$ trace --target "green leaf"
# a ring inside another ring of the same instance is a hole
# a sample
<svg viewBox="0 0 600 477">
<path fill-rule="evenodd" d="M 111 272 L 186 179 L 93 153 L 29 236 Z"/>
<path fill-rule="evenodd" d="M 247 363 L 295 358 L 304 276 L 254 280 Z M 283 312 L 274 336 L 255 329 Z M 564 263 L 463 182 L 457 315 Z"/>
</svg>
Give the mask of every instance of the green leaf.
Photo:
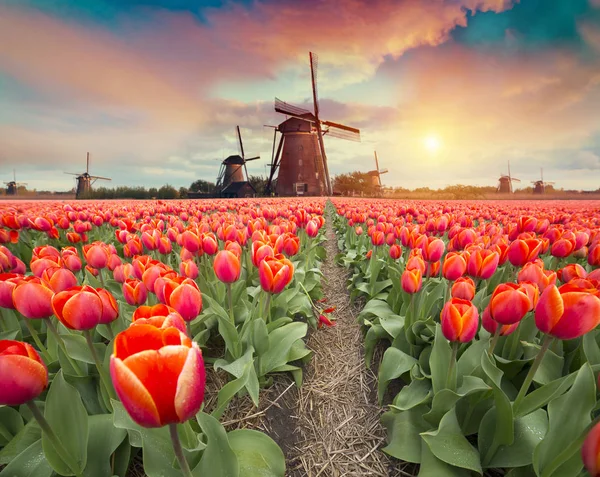
<svg viewBox="0 0 600 477">
<path fill-rule="evenodd" d="M 231 431 L 227 435 L 230 446 L 238 458 L 240 475 L 245 476 L 276 477 L 285 477 L 285 473 L 286 467 L 284 454 L 280 448 L 270 437 L 263 433 L 255 430 L 243 429 Z"/>
<path fill-rule="evenodd" d="M 240 473 L 239 463 L 236 455 L 230 445 L 224 428 L 216 419 L 207 414 L 201 412 L 195 417 L 207 438 L 207 446 L 198 465 L 193 469 L 193 474 L 198 477 L 214 476 L 215 477 L 238 477 Z"/>
<path fill-rule="evenodd" d="M 457 376 L 464 376 L 472 374 L 479 365 L 480 367 L 482 354 L 489 348 L 489 339 L 483 339 L 474 342 L 464 351 L 458 360 L 457 367 Z"/>
<path fill-rule="evenodd" d="M 381 340 L 387 338 L 391 338 L 385 329 L 381 325 L 377 324 L 370 327 L 366 333 L 364 345 L 365 349 L 365 362 L 367 367 L 370 367 L 371 362 L 376 344 Z"/>
<path fill-rule="evenodd" d="M 583 336 L 583 349 L 588 362 L 592 365 L 600 364 L 600 348 L 596 339 L 598 335 L 597 329 L 589 332 Z"/>
<path fill-rule="evenodd" d="M 256 351 L 257 355 L 260 356 L 267 352 L 269 346 L 268 337 L 268 332 L 266 324 L 264 320 L 260 319 L 256 319 L 252 321 L 250 332 L 250 336 L 249 341 L 252 346 Z"/>
<path fill-rule="evenodd" d="M 0 446 L 4 446 L 14 438 L 24 427 L 23 419 L 19 412 L 15 409 L 10 407 L 0 407 Z"/>
<path fill-rule="evenodd" d="M 61 443 L 77 464 L 80 472 L 86 467 L 87 459 L 88 429 L 88 416 L 77 389 L 66 382 L 61 371 L 56 374 L 48 392 L 45 407 L 44 415 L 46 419 Z M 63 475 L 72 475 L 70 469 L 59 456 L 45 432 L 42 436 L 42 444 L 47 460 L 56 472 Z"/>
<path fill-rule="evenodd" d="M 446 387 L 449 370 L 449 365 L 452 355 L 452 351 L 449 343 L 444 336 L 441 330 L 441 326 L 437 323 L 434 343 L 429 361 L 430 365 L 432 382 L 434 395 Z"/>
<path fill-rule="evenodd" d="M 405 411 L 420 405 L 428 401 L 432 395 L 432 390 L 431 381 L 427 379 L 422 378 L 420 379 L 413 379 L 409 385 L 403 387 L 394 399 L 393 405 L 389 407 L 400 411 Z"/>
<path fill-rule="evenodd" d="M 431 410 L 422 417 L 433 426 L 437 426 L 442 418 L 455 404 L 459 399 L 472 394 L 489 391 L 490 387 L 480 378 L 473 376 L 464 376 L 463 382 L 456 392 L 449 389 L 443 389 L 438 393 L 434 395 Z"/>
<path fill-rule="evenodd" d="M 143 447 L 142 445 L 144 471 L 148 477 L 181 477 L 181 471 L 173 466 L 176 459 L 173 449 L 172 443 L 168 426 L 159 428 L 147 429 L 143 434 Z"/>
<path fill-rule="evenodd" d="M 575 381 L 577 374 L 576 372 L 569 375 L 553 381 L 539 388 L 538 388 L 526 395 L 521 404 L 516 415 L 518 417 L 528 414 L 544 406 L 555 398 L 561 395 L 572 386 Z"/>
<path fill-rule="evenodd" d="M 417 362 L 417 360 L 400 350 L 395 348 L 390 347 L 385 351 L 382 362 L 379 369 L 378 378 L 378 402 L 381 405 L 386 390 L 390 381 L 399 377 L 410 370 Z"/>
<path fill-rule="evenodd" d="M 90 350 L 84 337 L 78 334 L 66 334 L 62 336 L 68 353 L 71 358 L 90 364 L 95 364 Z M 99 343 L 95 343 L 94 346 L 101 362 L 103 360 L 106 349 L 106 345 Z"/>
<path fill-rule="evenodd" d="M 590 414 L 596 403 L 596 384 L 590 364 L 585 363 L 578 372 L 573 385 L 567 393 L 551 401 L 548 405 L 549 429 L 544 438 L 536 448 L 533 457 L 533 464 L 537 474 L 546 476 L 545 469 L 551 465 L 556 457 L 570 444 L 579 438 L 583 431 L 591 421 Z M 563 462 L 558 462 L 554 471 L 549 475 L 559 477 L 565 477 L 578 474 L 583 466 L 581 456 L 578 451 L 575 455 L 567 457 Z"/>
<path fill-rule="evenodd" d="M 111 456 L 116 450 L 126 437 L 127 433 L 124 429 L 119 429 L 113 425 L 111 414 L 89 416 L 88 462 L 84 472 L 84 477 L 103 477 L 112 474 L 111 469 Z"/>
<path fill-rule="evenodd" d="M 253 358 L 253 349 L 251 346 L 241 358 L 230 364 L 223 364 L 225 360 L 218 360 L 215 364 L 215 370 L 223 369 L 238 378 L 228 383 L 219 391 L 217 408 L 213 411 L 212 415 L 217 418 L 221 417 L 231 399 L 245 386 L 255 405 L 258 406 L 259 381 L 256 375 Z"/>
<path fill-rule="evenodd" d="M 423 439 L 433 454 L 439 459 L 453 466 L 471 470 L 482 475 L 479 452 L 473 447 L 463 435 L 456 417 L 455 409 L 452 409 L 443 417 L 437 430 L 420 433 Z"/>
<path fill-rule="evenodd" d="M 423 405 L 401 412 L 391 411 L 384 413 L 381 419 L 383 425 L 387 431 L 387 439 L 388 445 L 381 450 L 386 453 L 396 458 L 407 462 L 420 463 L 422 440 L 420 434 L 430 428 L 429 424 L 424 420 L 422 416 L 427 407 Z"/>
<path fill-rule="evenodd" d="M 421 445 L 421 462 L 418 477 L 469 477 L 472 475 L 470 471 L 462 468 L 452 466 L 437 458 L 431 451 L 427 445 Z"/>
<path fill-rule="evenodd" d="M 50 477 L 53 473 L 53 469 L 45 458 L 41 440 L 37 440 L 18 455 L 0 472 L 0 477 Z"/>
<path fill-rule="evenodd" d="M 538 410 L 523 417 L 517 418 L 514 423 L 514 441 L 512 445 L 505 446 L 501 445 L 489 463 L 484 467 L 493 468 L 500 468 L 521 467 L 526 466 L 532 463 L 534 449 L 542 440 L 548 429 L 548 417 L 544 409 L 538 409 Z M 484 454 L 492 443 L 497 417 L 496 409 L 492 407 L 484 417 L 480 426 L 480 432 L 478 436 L 478 446 L 481 453 Z"/>
<path fill-rule="evenodd" d="M 484 450 L 479 446 L 486 465 L 485 459 L 492 459 L 499 445 L 511 445 L 514 441 L 514 421 L 511 402 L 502 389 L 502 379 L 503 375 L 502 371 L 498 369 L 492 361 L 488 353 L 483 353 L 481 359 L 481 367 L 488 379 L 488 382 L 492 387 L 494 395 L 495 409 L 495 421 L 493 438 L 488 448 Z M 485 422 L 485 416 L 481 424 Z"/>
<path fill-rule="evenodd" d="M 306 335 L 308 327 L 306 323 L 293 322 L 277 329 L 269 333 L 269 350 L 261 357 L 260 368 L 260 376 L 263 376 L 274 369 L 288 362 L 288 356 L 294 342 L 302 338 Z"/>
<path fill-rule="evenodd" d="M 31 419 L 9 443 L 4 446 L 0 452 L 0 466 L 8 464 L 35 442 L 41 440 L 41 431 L 37 422 L 35 419 Z"/>
<path fill-rule="evenodd" d="M 120 401 L 114 400 L 110 400 L 113 408 L 113 425 L 118 428 L 127 430 L 129 436 L 129 440 L 132 446 L 137 447 L 142 447 L 142 434 L 147 430 L 140 426 L 133 421 L 125 409 Z"/>
<path fill-rule="evenodd" d="M 552 350 L 548 349 L 544 356 L 540 365 L 533 378 L 534 382 L 544 385 L 561 377 L 563 373 L 564 362 L 564 358 L 555 354 Z"/>
</svg>

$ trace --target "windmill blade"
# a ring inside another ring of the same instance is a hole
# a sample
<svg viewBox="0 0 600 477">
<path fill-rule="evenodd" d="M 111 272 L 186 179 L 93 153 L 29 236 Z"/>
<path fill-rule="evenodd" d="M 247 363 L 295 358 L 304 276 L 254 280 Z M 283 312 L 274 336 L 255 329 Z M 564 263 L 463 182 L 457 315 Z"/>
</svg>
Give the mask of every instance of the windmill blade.
<svg viewBox="0 0 600 477">
<path fill-rule="evenodd" d="M 521 180 L 513 177 L 514 178 L 511 178 L 512 181 L 521 182 Z"/>
<path fill-rule="evenodd" d="M 64 172 L 64 174 L 72 175 L 76 176 L 80 176 L 82 174 L 80 173 L 76 173 Z"/>
<path fill-rule="evenodd" d="M 236 125 L 238 139 L 240 148 L 241 156 L 243 160 L 244 158 L 244 151 L 242 139 L 239 124 L 237 127 Z"/>
<path fill-rule="evenodd" d="M 89 175 L 89 170 L 90 156 L 89 152 L 87 152 L 86 169 L 86 171 Z"/>
<path fill-rule="evenodd" d="M 375 150 L 374 152 L 374 156 L 376 168 L 375 169 L 379 171 L 379 167 L 378 160 L 377 152 Z"/>
<path fill-rule="evenodd" d="M 327 134 L 329 136 L 352 141 L 357 142 L 361 141 L 360 133 L 359 129 L 347 126 L 342 124 L 336 123 L 329 121 L 320 121 L 327 128 L 324 134 Z"/>
<path fill-rule="evenodd" d="M 382 169 L 384 170 L 380 170 L 379 172 L 380 176 L 382 174 L 388 173 L 390 171 L 387 169 Z"/>
<path fill-rule="evenodd" d="M 260 159 L 260 156 L 254 156 L 256 157 L 252 157 L 244 160 L 246 161 L 244 162 L 247 162 Z"/>
<path fill-rule="evenodd" d="M 275 111 L 289 116 L 302 116 L 308 114 L 313 114 L 309 110 L 287 103 L 283 101 L 278 98 L 275 98 Z"/>
<path fill-rule="evenodd" d="M 113 179 L 100 176 L 90 176 L 90 179 L 97 180 L 106 180 L 110 181 Z"/>
<path fill-rule="evenodd" d="M 311 81 L 313 100 L 314 115 L 316 122 L 316 128 L 321 155 L 321 163 L 323 170 L 325 182 L 325 186 L 327 190 L 327 195 L 333 195 L 333 191 L 329 172 L 326 153 L 324 145 L 323 133 L 319 116 L 318 88 L 317 85 L 318 59 L 317 55 L 312 52 L 309 52 L 309 56 L 311 76 Z"/>
<path fill-rule="evenodd" d="M 281 134 L 279 143 L 275 154 L 272 160 L 270 173 L 266 188 L 269 193 L 272 191 L 272 183 L 274 179 L 274 176 L 279 166 L 281 152 L 284 141 L 285 135 Z M 274 144 L 276 139 L 276 137 L 274 134 Z"/>
<path fill-rule="evenodd" d="M 552 185 L 556 183 L 553 181 L 549 182 L 544 182 L 545 185 Z"/>
</svg>

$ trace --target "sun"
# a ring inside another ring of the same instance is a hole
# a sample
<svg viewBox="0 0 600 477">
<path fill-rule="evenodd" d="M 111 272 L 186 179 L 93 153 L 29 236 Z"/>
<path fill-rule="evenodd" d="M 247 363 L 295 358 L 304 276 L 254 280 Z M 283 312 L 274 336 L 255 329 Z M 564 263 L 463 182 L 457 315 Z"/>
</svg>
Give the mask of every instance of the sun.
<svg viewBox="0 0 600 477">
<path fill-rule="evenodd" d="M 424 139 L 424 143 L 425 147 L 429 152 L 434 153 L 438 151 L 440 149 L 441 145 L 440 141 L 438 137 L 434 135 L 429 135 Z"/>
</svg>

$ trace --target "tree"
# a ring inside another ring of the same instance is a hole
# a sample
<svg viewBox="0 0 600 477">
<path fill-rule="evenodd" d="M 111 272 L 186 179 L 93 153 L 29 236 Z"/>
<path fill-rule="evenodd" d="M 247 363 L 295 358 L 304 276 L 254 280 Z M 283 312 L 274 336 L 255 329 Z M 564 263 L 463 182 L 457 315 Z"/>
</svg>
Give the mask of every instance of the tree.
<svg viewBox="0 0 600 477">
<path fill-rule="evenodd" d="M 253 186 L 256 191 L 257 195 L 261 196 L 266 194 L 266 188 L 268 180 L 267 178 L 261 175 L 257 176 L 252 175 L 248 177 L 248 182 Z"/>
<path fill-rule="evenodd" d="M 198 179 L 191 184 L 188 191 L 193 192 L 214 193 L 216 187 L 214 183 L 212 182 L 201 179 Z"/>
<path fill-rule="evenodd" d="M 188 190 L 187 188 L 182 186 L 182 187 L 179 188 L 179 198 L 187 198 Z"/>
<path fill-rule="evenodd" d="M 178 191 L 172 186 L 168 184 L 167 184 L 158 189 L 157 197 L 160 199 L 174 199 L 178 197 Z"/>
<path fill-rule="evenodd" d="M 376 187 L 373 183 L 371 176 L 367 173 L 366 173 L 356 171 L 351 173 L 341 174 L 334 177 L 333 182 L 333 187 L 335 191 L 345 195 L 362 194 L 360 195 L 373 196 L 377 192 Z"/>
</svg>

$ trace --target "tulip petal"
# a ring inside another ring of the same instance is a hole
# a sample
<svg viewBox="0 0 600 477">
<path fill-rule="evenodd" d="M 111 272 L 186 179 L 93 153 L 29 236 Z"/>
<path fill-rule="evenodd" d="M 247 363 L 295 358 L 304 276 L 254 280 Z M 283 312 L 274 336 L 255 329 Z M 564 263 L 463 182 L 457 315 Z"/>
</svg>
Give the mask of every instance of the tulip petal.
<svg viewBox="0 0 600 477">
<path fill-rule="evenodd" d="M 563 340 L 574 339 L 587 333 L 596 327 L 600 322 L 600 299 L 589 293 L 572 292 L 561 294 L 564 310 L 564 312 L 557 323 L 551 330 L 549 334 Z"/>
<path fill-rule="evenodd" d="M 544 333 L 549 334 L 560 319 L 564 312 L 564 304 L 560 292 L 556 286 L 553 285 L 546 288 L 546 290 L 542 293 L 535 310 L 535 320 L 537 328 Z"/>
<path fill-rule="evenodd" d="M 205 381 L 206 381 L 205 370 L 202 354 L 196 343 L 193 343 L 192 348 L 188 353 L 186 360 L 178 380 L 175 398 L 175 406 L 176 412 L 180 420 L 184 421 L 190 418 L 197 413 L 201 406 L 204 399 Z"/>
<path fill-rule="evenodd" d="M 121 359 L 112 356 L 110 366 L 112 381 L 116 391 L 125 408 L 134 421 L 140 425 L 146 427 L 161 427 L 161 423 L 157 408 L 151 395 L 138 378 L 124 363 Z"/>
<path fill-rule="evenodd" d="M 0 356 L 0 381 L 2 385 L 0 388 L 0 405 L 14 406 L 23 404 L 38 396 L 46 387 L 48 380 L 47 370 L 44 365 L 25 356 L 12 354 Z"/>
</svg>

